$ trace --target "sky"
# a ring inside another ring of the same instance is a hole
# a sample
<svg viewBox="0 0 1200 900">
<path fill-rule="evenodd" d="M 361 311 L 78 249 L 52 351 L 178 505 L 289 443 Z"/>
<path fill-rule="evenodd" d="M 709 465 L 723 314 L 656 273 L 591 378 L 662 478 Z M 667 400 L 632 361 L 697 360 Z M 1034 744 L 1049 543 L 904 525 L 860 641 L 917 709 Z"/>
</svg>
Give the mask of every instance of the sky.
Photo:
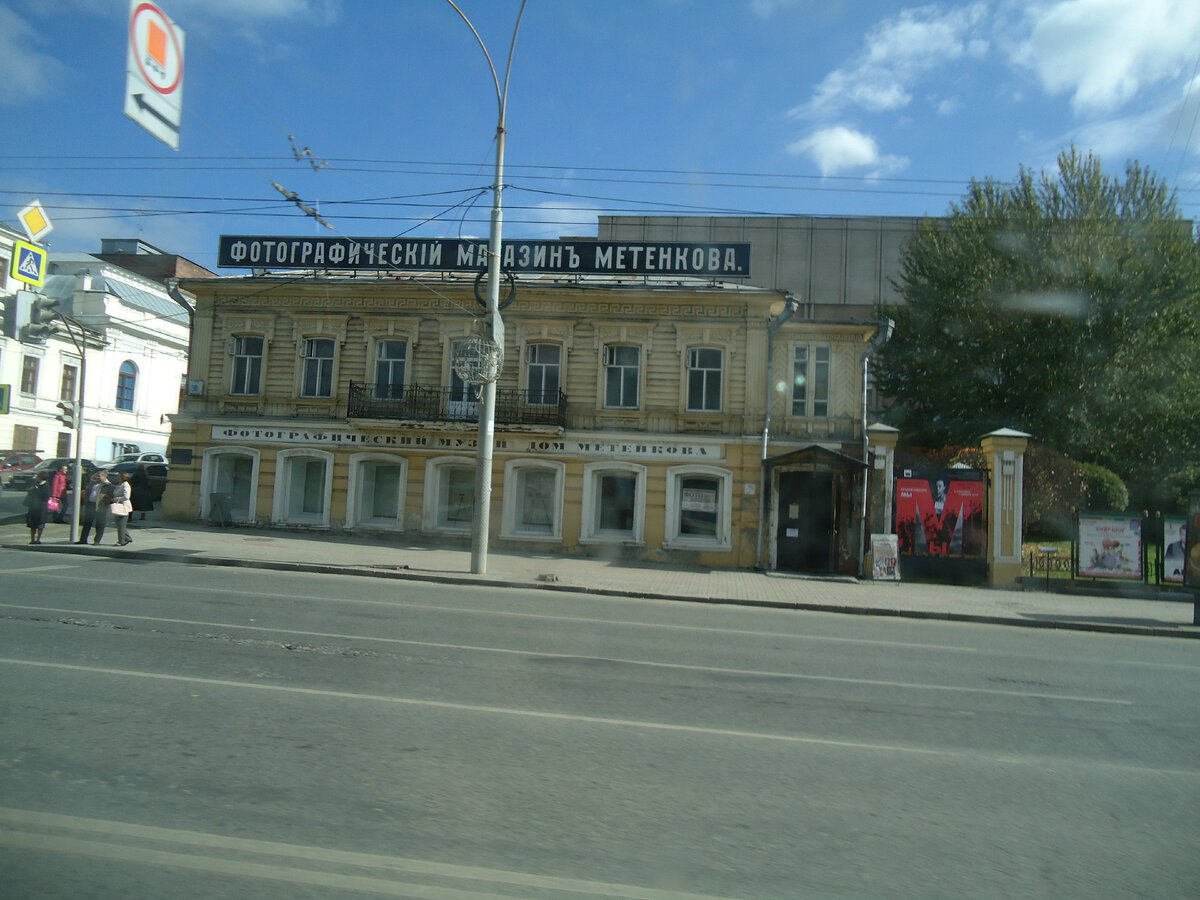
<svg viewBox="0 0 1200 900">
<path fill-rule="evenodd" d="M 161 0 L 157 3 L 185 34 L 179 150 L 173 150 L 124 115 L 130 0 L 0 0 L 0 220 L 19 230 L 17 211 L 36 198 L 55 227 L 45 240 L 52 252 L 99 252 L 102 238 L 137 238 L 215 270 L 219 235 L 487 237 L 501 86 L 507 81 L 503 207 L 505 238 L 596 236 L 598 215 L 938 216 L 963 196 L 971 179 L 1013 179 L 1022 167 L 1052 170 L 1058 153 L 1071 145 L 1096 154 L 1113 175 L 1136 159 L 1176 189 L 1182 215 L 1200 219 L 1200 2 L 1185 0 L 993 0 L 915 4 L 882 0 L 527 0 L 513 43 L 521 0 L 456 0 L 460 15 L 448 0 Z M 495 64 L 495 79 L 469 20 Z"/>
</svg>

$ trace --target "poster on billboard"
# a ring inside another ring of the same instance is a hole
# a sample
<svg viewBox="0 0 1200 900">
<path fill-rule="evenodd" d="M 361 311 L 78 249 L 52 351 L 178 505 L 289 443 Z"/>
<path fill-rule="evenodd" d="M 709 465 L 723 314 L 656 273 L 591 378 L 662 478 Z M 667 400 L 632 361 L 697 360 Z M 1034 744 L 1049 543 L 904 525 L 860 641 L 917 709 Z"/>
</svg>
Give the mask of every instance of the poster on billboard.
<svg viewBox="0 0 1200 900">
<path fill-rule="evenodd" d="M 1184 571 L 1184 579 L 1186 586 L 1194 588 L 1200 588 L 1200 492 L 1194 492 L 1189 496 L 1187 521 L 1189 526 L 1186 530 L 1187 538 L 1187 553 Z"/>
<path fill-rule="evenodd" d="M 897 534 L 881 534 L 873 533 L 870 537 L 873 563 L 872 568 L 872 574 L 873 580 L 892 581 L 901 581 L 900 573 Z"/>
<path fill-rule="evenodd" d="M 1185 564 L 1187 557 L 1187 539 L 1186 519 L 1182 517 L 1163 517 L 1163 582 L 1182 584 L 1184 580 Z"/>
<path fill-rule="evenodd" d="M 1142 524 L 1140 518 L 1124 516 L 1100 516 L 1080 515 L 1078 520 L 1079 576 L 1142 580 Z"/>
<path fill-rule="evenodd" d="M 906 470 L 896 482 L 896 528 L 901 556 L 978 557 L 983 555 L 983 517 L 984 489 L 983 472 L 971 469 L 941 469 L 937 470 Z"/>
</svg>

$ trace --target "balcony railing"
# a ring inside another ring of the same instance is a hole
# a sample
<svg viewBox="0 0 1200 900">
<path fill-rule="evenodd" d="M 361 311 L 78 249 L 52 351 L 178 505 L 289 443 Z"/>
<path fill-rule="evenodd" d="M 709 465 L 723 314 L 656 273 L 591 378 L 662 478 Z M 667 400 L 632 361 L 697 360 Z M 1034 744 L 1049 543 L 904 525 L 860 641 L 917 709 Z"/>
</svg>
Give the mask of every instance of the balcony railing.
<svg viewBox="0 0 1200 900">
<path fill-rule="evenodd" d="M 351 382 L 348 400 L 348 416 L 352 418 L 388 419 L 434 422 L 477 422 L 479 413 L 478 391 L 473 388 L 450 388 L 438 386 L 408 385 L 403 387 L 379 386 L 369 383 Z M 540 425 L 564 427 L 566 422 L 566 395 L 561 391 L 552 392 L 496 389 L 495 421 L 499 425 Z"/>
</svg>

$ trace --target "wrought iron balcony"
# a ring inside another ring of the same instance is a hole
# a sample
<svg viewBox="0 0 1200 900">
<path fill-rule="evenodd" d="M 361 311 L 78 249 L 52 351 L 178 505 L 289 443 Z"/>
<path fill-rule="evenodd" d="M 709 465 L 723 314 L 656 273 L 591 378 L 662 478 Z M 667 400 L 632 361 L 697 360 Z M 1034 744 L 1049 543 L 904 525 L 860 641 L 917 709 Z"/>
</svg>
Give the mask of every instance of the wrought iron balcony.
<svg viewBox="0 0 1200 900">
<path fill-rule="evenodd" d="M 347 415 L 352 418 L 387 419 L 433 422 L 477 422 L 479 413 L 479 389 L 419 385 L 395 386 L 379 386 L 370 383 L 350 382 Z M 552 392 L 496 389 L 495 421 L 499 425 L 540 425 L 564 427 L 566 422 L 566 395 L 561 391 Z"/>
</svg>

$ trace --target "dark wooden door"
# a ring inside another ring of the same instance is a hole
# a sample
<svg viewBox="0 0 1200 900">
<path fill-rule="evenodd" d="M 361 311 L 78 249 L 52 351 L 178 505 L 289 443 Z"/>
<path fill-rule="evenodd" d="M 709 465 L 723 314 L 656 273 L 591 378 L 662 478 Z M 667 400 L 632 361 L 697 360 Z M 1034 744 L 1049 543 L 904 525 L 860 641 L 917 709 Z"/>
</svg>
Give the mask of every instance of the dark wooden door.
<svg viewBox="0 0 1200 900">
<path fill-rule="evenodd" d="M 836 481 L 833 474 L 814 472 L 783 472 L 779 480 L 777 543 L 777 568 L 781 570 L 825 573 L 833 571 L 836 545 Z"/>
</svg>

